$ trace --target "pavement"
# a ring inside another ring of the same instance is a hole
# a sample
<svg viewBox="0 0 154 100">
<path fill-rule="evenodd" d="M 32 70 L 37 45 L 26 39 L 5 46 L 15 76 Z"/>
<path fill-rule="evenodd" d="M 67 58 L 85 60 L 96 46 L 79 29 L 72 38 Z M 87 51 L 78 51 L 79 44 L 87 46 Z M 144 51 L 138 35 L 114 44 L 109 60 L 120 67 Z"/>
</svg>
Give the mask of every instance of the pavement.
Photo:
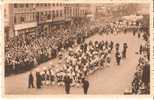
<svg viewBox="0 0 154 100">
<path fill-rule="evenodd" d="M 118 35 L 101 35 L 97 34 L 87 39 L 86 42 L 90 41 L 91 39 L 92 41 L 99 40 L 97 41 L 106 40 L 112 40 L 112 41 L 120 43 L 121 45 L 126 42 L 128 45 L 127 58 L 123 60 L 122 61 L 120 66 L 117 66 L 115 60 L 115 51 L 113 51 L 112 59 L 111 62 L 111 66 L 109 67 L 104 68 L 103 70 L 99 70 L 97 71 L 93 74 L 88 77 L 88 78 L 90 85 L 88 92 L 88 94 L 93 95 L 97 94 L 98 95 L 121 95 L 123 94 L 125 90 L 130 88 L 131 82 L 133 79 L 134 74 L 136 71 L 136 67 L 138 63 L 138 57 L 140 56 L 135 53 L 139 50 L 139 47 L 142 42 L 143 44 L 143 40 L 133 36 L 132 33 L 122 34 L 122 33 Z M 56 95 L 65 95 L 64 87 L 62 86 L 52 85 L 54 86 L 44 86 L 43 88 L 39 89 L 34 88 L 32 89 L 28 89 L 28 76 L 29 72 L 26 72 L 21 74 L 9 76 L 10 77 L 5 77 L 4 82 L 5 94 L 8 95 Z M 51 63 L 58 66 L 56 67 L 62 67 L 60 66 L 62 65 L 57 65 L 59 59 L 54 59 L 37 66 L 37 68 L 41 68 L 47 66 Z M 78 87 L 72 87 L 70 93 L 74 95 L 79 95 L 83 94 L 83 90 L 81 87 L 77 88 Z M 32 71 L 35 70 L 34 68 Z"/>
</svg>

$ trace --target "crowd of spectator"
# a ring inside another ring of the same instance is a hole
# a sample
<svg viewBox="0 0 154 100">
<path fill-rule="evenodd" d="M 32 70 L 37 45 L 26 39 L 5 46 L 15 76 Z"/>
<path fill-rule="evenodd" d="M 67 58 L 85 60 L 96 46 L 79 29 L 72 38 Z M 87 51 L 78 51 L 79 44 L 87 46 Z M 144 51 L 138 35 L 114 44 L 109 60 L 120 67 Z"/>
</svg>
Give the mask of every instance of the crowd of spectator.
<svg viewBox="0 0 154 100">
<path fill-rule="evenodd" d="M 81 20 L 79 21 L 73 21 L 75 22 L 68 25 L 69 24 L 64 24 L 53 28 L 51 33 L 46 32 L 34 33 L 19 34 L 18 36 L 14 37 L 5 43 L 5 75 L 8 75 L 14 73 L 18 73 L 23 72 L 32 68 L 39 64 L 48 60 L 56 57 L 58 53 L 62 48 L 64 49 L 68 49 L 68 48 L 73 46 L 76 43 L 80 44 L 86 38 L 95 32 L 96 32 L 96 27 L 90 25 L 88 21 Z"/>
</svg>

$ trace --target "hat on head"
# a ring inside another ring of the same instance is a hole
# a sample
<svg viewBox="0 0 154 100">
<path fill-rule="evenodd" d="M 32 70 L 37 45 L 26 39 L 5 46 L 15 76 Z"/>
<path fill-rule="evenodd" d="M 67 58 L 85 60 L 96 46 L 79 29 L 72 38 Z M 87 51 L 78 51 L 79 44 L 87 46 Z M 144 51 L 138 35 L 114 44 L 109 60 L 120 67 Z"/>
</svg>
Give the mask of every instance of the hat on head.
<svg viewBox="0 0 154 100">
<path fill-rule="evenodd" d="M 41 70 L 38 68 L 37 67 L 36 72 L 39 72 Z"/>
</svg>

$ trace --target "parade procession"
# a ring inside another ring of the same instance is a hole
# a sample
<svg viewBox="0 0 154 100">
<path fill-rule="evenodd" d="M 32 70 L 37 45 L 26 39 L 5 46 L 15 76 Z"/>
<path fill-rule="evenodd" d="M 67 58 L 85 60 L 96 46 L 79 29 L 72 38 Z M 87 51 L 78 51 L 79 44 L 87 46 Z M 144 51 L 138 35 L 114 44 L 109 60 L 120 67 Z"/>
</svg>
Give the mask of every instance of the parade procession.
<svg viewBox="0 0 154 100">
<path fill-rule="evenodd" d="M 150 94 L 150 45 L 149 20 L 148 5 L 142 4 L 65 4 L 55 4 L 44 3 L 40 4 L 9 4 L 5 6 L 6 18 L 10 18 L 7 22 L 9 26 L 6 23 L 5 32 L 5 82 L 6 94 L 79 94 L 125 94 L 123 95 L 132 94 Z M 14 16 L 13 19 L 7 13 Z M 32 25 L 30 28 L 30 23 L 34 23 Z M 37 7 L 41 8 L 38 11 Z"/>
</svg>

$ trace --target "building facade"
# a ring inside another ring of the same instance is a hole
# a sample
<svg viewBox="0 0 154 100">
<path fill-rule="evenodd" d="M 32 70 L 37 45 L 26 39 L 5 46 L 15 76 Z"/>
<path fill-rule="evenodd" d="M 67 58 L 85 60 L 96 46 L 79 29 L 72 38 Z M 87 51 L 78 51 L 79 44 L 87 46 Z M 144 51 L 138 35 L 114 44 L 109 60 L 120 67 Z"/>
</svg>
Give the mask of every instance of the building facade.
<svg viewBox="0 0 154 100">
<path fill-rule="evenodd" d="M 24 33 L 24 34 L 29 33 L 36 32 L 37 28 L 41 28 L 39 27 L 42 23 L 46 29 L 46 31 L 49 32 L 51 31 L 52 24 L 58 21 L 65 21 L 70 20 L 74 17 L 85 17 L 88 12 L 89 12 L 88 9 L 89 6 L 86 4 L 71 4 L 53 3 L 44 3 L 34 4 L 17 3 L 13 4 L 6 4 L 5 7 L 5 15 L 7 30 L 6 35 L 7 39 Z"/>
</svg>

